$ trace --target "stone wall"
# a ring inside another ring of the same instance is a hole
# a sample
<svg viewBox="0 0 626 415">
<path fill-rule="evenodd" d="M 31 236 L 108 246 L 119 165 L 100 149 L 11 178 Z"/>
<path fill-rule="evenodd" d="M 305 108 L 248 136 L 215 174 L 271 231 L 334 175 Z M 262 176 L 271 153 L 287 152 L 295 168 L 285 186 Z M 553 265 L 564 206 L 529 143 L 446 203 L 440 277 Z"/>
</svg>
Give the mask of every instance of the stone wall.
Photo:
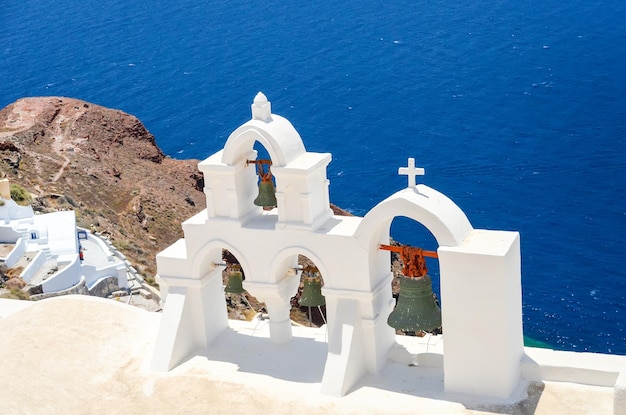
<svg viewBox="0 0 626 415">
<path fill-rule="evenodd" d="M 118 276 L 109 276 L 111 277 L 106 277 L 98 281 L 88 293 L 88 294 L 92 296 L 105 297 L 105 298 L 115 291 L 119 290 L 120 288 L 118 284 Z"/>
<path fill-rule="evenodd" d="M 73 294 L 88 295 L 89 291 L 86 285 L 86 281 L 84 276 L 81 276 L 80 281 L 74 286 L 64 290 L 48 293 L 39 294 L 33 295 L 29 298 L 34 301 L 42 300 L 42 299 L 54 297 Z"/>
</svg>

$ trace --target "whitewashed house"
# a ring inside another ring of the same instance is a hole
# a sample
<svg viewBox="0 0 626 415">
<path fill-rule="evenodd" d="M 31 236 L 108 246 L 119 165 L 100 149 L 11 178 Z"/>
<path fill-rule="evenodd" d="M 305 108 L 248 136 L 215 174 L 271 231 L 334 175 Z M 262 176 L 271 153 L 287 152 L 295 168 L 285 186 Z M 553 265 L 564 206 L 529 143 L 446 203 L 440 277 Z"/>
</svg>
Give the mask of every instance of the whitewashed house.
<svg viewBox="0 0 626 415">
<path fill-rule="evenodd" d="M 11 199 L 8 180 L 4 179 L 0 183 L 0 195 L 2 202 L 0 206 L 0 243 L 4 249 L 0 252 L 0 262 L 8 268 L 21 267 L 20 277 L 30 286 L 29 290 L 35 299 L 57 294 L 76 293 L 104 293 L 101 286 L 105 284 L 112 289 L 127 288 L 126 268 L 124 263 L 113 255 L 109 248 L 98 238 L 87 231 L 78 229 L 76 225 L 75 212 L 71 210 L 40 214 L 35 214 L 31 206 L 20 206 Z M 85 260 L 81 260 L 81 250 L 85 250 L 85 245 L 90 247 L 85 256 Z"/>
</svg>

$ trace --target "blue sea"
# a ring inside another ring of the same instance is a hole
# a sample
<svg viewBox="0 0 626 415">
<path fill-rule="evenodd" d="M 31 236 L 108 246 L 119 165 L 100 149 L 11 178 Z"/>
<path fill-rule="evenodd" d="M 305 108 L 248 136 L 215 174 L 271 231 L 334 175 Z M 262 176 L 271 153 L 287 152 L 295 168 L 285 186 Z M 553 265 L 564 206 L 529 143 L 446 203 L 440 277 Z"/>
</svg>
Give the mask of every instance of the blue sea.
<svg viewBox="0 0 626 415">
<path fill-rule="evenodd" d="M 420 181 L 448 195 L 464 210 L 475 228 L 513 230 L 521 232 L 524 335 L 559 349 L 626 354 L 626 1 L 478 0 L 467 2 L 400 0 L 390 2 L 321 0 L 313 2 L 218 0 L 214 1 L 114 0 L 3 0 L 0 9 L 0 108 L 24 96 L 68 96 L 119 109 L 137 116 L 156 137 L 158 145 L 171 157 L 202 159 L 222 148 L 230 132 L 250 118 L 250 103 L 259 90 L 271 100 L 273 111 L 289 119 L 302 136 L 308 150 L 334 154 L 328 170 L 332 202 L 360 216 L 377 203 L 407 184 L 396 172 L 411 157 L 427 171 Z M 434 238 L 419 224 L 400 217 L 393 222 L 392 235 L 401 242 L 436 249 Z M 438 287 L 437 264 L 428 263 Z"/>
</svg>

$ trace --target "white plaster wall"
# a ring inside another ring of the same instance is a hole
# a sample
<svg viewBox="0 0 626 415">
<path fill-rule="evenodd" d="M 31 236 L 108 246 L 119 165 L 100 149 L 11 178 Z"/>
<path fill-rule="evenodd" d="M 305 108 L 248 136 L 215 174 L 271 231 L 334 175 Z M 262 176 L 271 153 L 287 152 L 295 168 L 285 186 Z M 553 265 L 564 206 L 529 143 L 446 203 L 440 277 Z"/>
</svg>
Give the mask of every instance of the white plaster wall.
<svg viewBox="0 0 626 415">
<path fill-rule="evenodd" d="M 14 230 L 12 226 L 0 226 L 0 243 L 15 243 L 20 236 L 20 234 Z"/>
<path fill-rule="evenodd" d="M 291 337 L 291 324 L 289 320 L 290 298 L 296 293 L 299 280 L 292 268 L 296 263 L 298 253 L 309 257 L 320 270 L 325 285 L 324 292 L 328 297 L 327 308 L 328 315 L 336 315 L 347 306 L 351 309 L 351 323 L 358 336 L 350 339 L 352 353 L 346 356 L 344 348 L 337 359 L 345 364 L 336 367 L 343 375 L 337 390 L 345 391 L 364 372 L 376 372 L 384 366 L 387 350 L 393 342 L 394 330 L 386 325 L 386 319 L 393 306 L 390 285 L 389 258 L 387 254 L 387 273 L 378 281 L 371 281 L 367 249 L 363 249 L 352 236 L 361 219 L 350 217 L 334 217 L 327 226 L 314 233 L 290 228 L 276 229 L 276 212 L 270 212 L 260 215 L 242 226 L 231 221 L 216 219 L 187 221 L 184 225 L 185 239 L 178 242 L 157 256 L 159 278 L 165 282 L 167 287 L 165 310 L 170 308 L 169 299 L 176 288 L 211 272 L 221 273 L 221 267 L 214 265 L 221 262 L 221 249 L 228 249 L 237 257 L 246 276 L 244 286 L 250 293 L 268 305 L 273 342 L 287 342 Z M 347 326 L 329 321 L 329 341 L 345 342 Z M 225 311 L 223 292 L 221 284 L 212 303 Z M 217 321 L 217 308 L 210 315 L 217 328 L 227 324 L 225 314 L 222 322 Z M 206 235 L 219 235 L 220 239 L 210 239 Z M 165 363 L 161 362 L 156 366 L 165 367 Z M 174 300 L 175 305 L 182 300 Z M 366 331 L 369 337 L 362 336 Z"/>
<path fill-rule="evenodd" d="M 210 220 L 205 223 L 195 225 L 187 223 L 185 227 L 186 258 L 197 258 L 201 250 L 207 250 L 207 235 L 220 235 L 219 239 L 210 239 L 212 249 L 225 248 L 230 250 L 242 264 L 247 280 L 268 283 L 277 283 L 287 270 L 274 270 L 273 264 L 282 262 L 285 258 L 300 253 L 318 258 L 316 264 L 322 273 L 325 283 L 333 287 L 359 291 L 369 291 L 372 287 L 368 278 L 355 278 L 354 275 L 369 275 L 368 252 L 356 244 L 347 229 L 353 231 L 357 223 L 350 218 L 349 224 L 343 224 L 344 217 L 334 217 L 331 227 L 308 233 L 297 229 L 276 229 L 276 213 L 270 212 L 253 219 L 244 227 L 229 221 Z M 166 268 L 176 273 L 185 271 L 179 271 L 173 264 Z M 218 256 L 214 262 L 222 262 Z"/>
<path fill-rule="evenodd" d="M 91 290 L 102 278 L 114 276 L 118 279 L 118 288 L 124 288 L 128 287 L 128 283 L 126 275 L 126 269 L 124 264 L 120 262 L 115 262 L 105 267 L 97 268 L 95 266 L 87 265 L 81 265 L 81 273 L 85 276 L 87 288 Z"/>
<path fill-rule="evenodd" d="M 78 254 L 68 255 L 70 254 L 59 257 L 58 262 L 68 262 L 66 267 L 52 275 L 41 284 L 42 286 L 43 293 L 47 293 L 59 291 L 69 288 L 77 284 L 80 280 L 82 275 L 80 262 Z"/>
<path fill-rule="evenodd" d="M 48 239 L 48 246 L 52 255 L 58 255 L 76 253 L 78 252 L 76 230 L 75 211 L 60 211 L 42 215 L 34 215 L 35 225 L 38 229 L 42 229 L 39 235 L 44 235 L 47 231 Z"/>
<path fill-rule="evenodd" d="M 508 399 L 519 383 L 521 374 L 520 363 L 523 353 L 519 235 L 515 232 L 475 230 L 460 247 L 439 247 L 441 301 L 444 338 L 444 383 L 446 391 L 502 399 Z"/>
<path fill-rule="evenodd" d="M 179 280 L 177 286 L 169 282 L 167 299 L 165 303 L 165 308 L 156 341 L 150 368 L 159 371 L 166 371 L 181 363 L 198 349 L 206 349 L 219 334 L 228 327 L 227 316 L 222 285 L 221 271 L 217 270 L 198 280 Z"/>
<path fill-rule="evenodd" d="M 0 220 L 4 220 L 8 222 L 21 219 L 30 218 L 34 217 L 34 213 L 31 206 L 20 206 L 14 201 L 10 199 L 3 199 L 4 205 L 0 206 Z"/>
<path fill-rule="evenodd" d="M 331 160 L 331 155 L 327 153 L 303 153 L 285 167 L 273 167 L 272 171 L 276 178 L 279 222 L 283 223 L 288 226 L 316 228 L 328 220 L 333 215 L 329 206 L 328 193 L 328 181 L 326 177 L 326 169 Z"/>
<path fill-rule="evenodd" d="M 4 259 L 6 266 L 10 268 L 14 266 L 19 260 L 24 253 L 26 249 L 26 244 L 22 238 L 18 238 L 12 251 Z"/>
<path fill-rule="evenodd" d="M 524 347 L 525 355 L 522 360 L 522 373 L 524 378 L 531 381 L 544 381 L 565 382 L 607 387 L 613 387 L 616 383 L 621 370 L 626 369 L 626 356 L 584 352 L 560 351 L 540 348 Z"/>
<path fill-rule="evenodd" d="M 215 217 L 238 219 L 244 219 L 251 215 L 260 211 L 261 207 L 255 206 L 253 202 L 257 194 L 257 179 L 255 165 L 245 165 L 246 159 L 256 159 L 256 152 L 250 152 L 243 156 L 234 165 L 227 165 L 222 161 L 224 151 L 221 150 L 198 164 L 199 169 L 203 174 L 205 182 L 204 190 L 207 202 L 206 216 L 210 218 Z"/>
<path fill-rule="evenodd" d="M 39 251 L 26 267 L 19 276 L 28 284 L 32 278 L 41 267 L 46 261 L 46 257 L 44 252 Z"/>
</svg>

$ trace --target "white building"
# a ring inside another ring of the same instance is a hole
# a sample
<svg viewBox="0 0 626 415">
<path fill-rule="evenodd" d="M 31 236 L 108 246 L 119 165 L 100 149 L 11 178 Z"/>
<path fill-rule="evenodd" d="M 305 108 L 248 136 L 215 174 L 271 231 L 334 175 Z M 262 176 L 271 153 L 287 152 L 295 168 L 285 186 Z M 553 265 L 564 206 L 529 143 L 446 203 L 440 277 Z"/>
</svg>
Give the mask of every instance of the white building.
<svg viewBox="0 0 626 415">
<path fill-rule="evenodd" d="M 41 287 L 33 291 L 43 297 L 56 293 L 85 293 L 99 291 L 100 285 L 109 283 L 111 279 L 115 280 L 119 288 L 127 288 L 126 268 L 124 263 L 115 257 L 108 247 L 98 238 L 87 231 L 77 229 L 74 211 L 62 211 L 43 214 L 35 214 L 31 206 L 18 206 L 10 197 L 8 180 L 4 179 L 0 184 L 2 203 L 0 207 L 0 243 L 6 247 L 4 256 L 0 256 L 0 260 L 9 268 L 20 266 L 24 268 L 19 276 L 31 287 Z M 85 255 L 85 261 L 80 261 L 81 249 Z"/>
</svg>

